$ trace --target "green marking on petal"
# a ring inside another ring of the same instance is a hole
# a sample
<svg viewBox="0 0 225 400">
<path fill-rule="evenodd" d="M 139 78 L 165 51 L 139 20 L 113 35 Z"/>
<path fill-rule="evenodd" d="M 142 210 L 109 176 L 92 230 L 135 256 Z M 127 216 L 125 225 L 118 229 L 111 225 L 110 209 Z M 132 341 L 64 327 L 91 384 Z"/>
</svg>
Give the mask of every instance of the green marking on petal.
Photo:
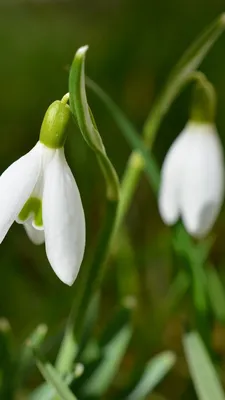
<svg viewBox="0 0 225 400">
<path fill-rule="evenodd" d="M 30 215 L 34 215 L 34 222 L 37 227 L 41 227 L 43 226 L 42 213 L 42 203 L 41 199 L 34 197 L 30 197 L 25 204 L 18 216 L 21 221 L 26 221 L 29 217 Z"/>
</svg>

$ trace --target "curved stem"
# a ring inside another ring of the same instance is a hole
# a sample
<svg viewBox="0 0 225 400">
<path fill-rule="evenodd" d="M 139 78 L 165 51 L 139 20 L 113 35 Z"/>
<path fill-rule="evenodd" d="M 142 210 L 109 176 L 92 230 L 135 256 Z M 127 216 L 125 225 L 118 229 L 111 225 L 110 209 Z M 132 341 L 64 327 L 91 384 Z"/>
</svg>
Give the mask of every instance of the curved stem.
<svg viewBox="0 0 225 400">
<path fill-rule="evenodd" d="M 69 363 L 74 358 L 65 361 L 64 352 L 66 346 L 71 338 L 67 333 L 74 334 L 74 327 L 79 323 L 78 336 L 82 329 L 82 324 L 79 318 L 84 319 L 85 309 L 92 295 L 102 278 L 104 270 L 101 268 L 106 258 L 112 239 L 118 230 L 129 207 L 142 171 L 143 171 L 149 159 L 146 155 L 146 150 L 151 150 L 161 122 L 174 100 L 180 92 L 184 85 L 189 81 L 190 77 L 197 68 L 214 43 L 225 28 L 225 18 L 223 13 L 219 18 L 214 21 L 200 37 L 190 46 L 173 71 L 163 91 L 154 105 L 151 112 L 146 121 L 143 131 L 143 138 L 144 144 L 140 144 L 138 139 L 136 140 L 131 124 L 121 112 L 119 115 L 120 119 L 115 121 L 123 128 L 124 135 L 128 137 L 127 128 L 129 131 L 132 144 L 135 149 L 131 155 L 125 171 L 121 189 L 120 205 L 117 213 L 117 199 L 118 189 L 117 182 L 115 182 L 115 201 L 108 199 L 106 217 L 96 252 L 80 296 L 80 300 L 72 312 L 64 339 L 60 351 L 57 365 L 59 370 L 63 372 L 70 368 Z M 73 99 L 71 110 L 87 142 L 91 147 L 100 151 L 103 157 L 105 156 L 98 133 L 91 114 L 88 108 L 84 84 L 84 58 L 87 46 L 78 51 L 76 60 L 73 64 L 70 76 L 70 93 Z M 115 116 L 117 110 L 116 105 L 112 102 L 111 107 Z M 138 158 L 145 162 L 136 162 Z M 114 181 L 114 174 L 111 175 L 112 181 Z M 159 183 L 157 178 L 156 186 Z M 138 142 L 138 146 L 134 145 Z"/>
</svg>

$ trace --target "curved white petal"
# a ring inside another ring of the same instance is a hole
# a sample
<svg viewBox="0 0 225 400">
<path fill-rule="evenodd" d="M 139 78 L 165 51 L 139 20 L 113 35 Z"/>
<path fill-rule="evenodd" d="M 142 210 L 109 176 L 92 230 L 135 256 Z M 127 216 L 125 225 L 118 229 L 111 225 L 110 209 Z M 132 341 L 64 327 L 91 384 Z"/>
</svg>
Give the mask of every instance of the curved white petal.
<svg viewBox="0 0 225 400">
<path fill-rule="evenodd" d="M 187 149 L 188 155 L 182 181 L 181 200 L 181 212 L 183 221 L 188 232 L 194 236 L 199 238 L 205 236 L 211 229 L 218 215 L 223 201 L 224 193 L 224 164 L 222 147 L 214 126 L 209 124 L 195 124 L 190 124 L 188 133 L 189 137 L 189 145 Z"/>
<path fill-rule="evenodd" d="M 34 228 L 31 221 L 26 221 L 28 222 L 24 223 L 24 227 L 29 238 L 34 244 L 39 245 L 44 243 L 45 239 L 44 230 L 38 230 Z"/>
<path fill-rule="evenodd" d="M 182 180 L 182 170 L 185 163 L 186 146 L 188 139 L 185 130 L 181 132 L 181 133 L 173 143 L 168 152 L 163 163 L 161 174 L 161 181 L 159 195 L 159 211 L 162 218 L 165 223 L 169 225 L 174 224 L 178 220 L 180 213 L 180 188 Z"/>
<path fill-rule="evenodd" d="M 43 220 L 45 232 L 46 250 L 47 256 L 54 271 L 61 280 L 68 285 L 72 285 L 78 273 L 83 257 L 85 245 L 85 221 L 84 214 L 79 192 L 75 180 L 65 159 L 64 153 L 63 149 L 59 149 L 48 166 L 44 176 L 43 209 Z"/>
<path fill-rule="evenodd" d="M 24 204 L 29 197 L 35 185 L 38 178 L 41 166 L 41 150 L 40 145 L 38 142 L 35 147 L 28 153 L 12 164 L 0 177 L 0 242 L 2 242 L 7 232 L 21 210 Z"/>
</svg>

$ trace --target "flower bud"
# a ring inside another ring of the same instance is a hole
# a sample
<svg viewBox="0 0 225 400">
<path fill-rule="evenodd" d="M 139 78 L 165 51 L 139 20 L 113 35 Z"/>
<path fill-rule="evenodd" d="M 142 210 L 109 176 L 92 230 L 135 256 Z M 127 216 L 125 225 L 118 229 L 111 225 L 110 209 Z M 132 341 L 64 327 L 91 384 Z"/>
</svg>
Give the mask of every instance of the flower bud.
<svg viewBox="0 0 225 400">
<path fill-rule="evenodd" d="M 54 148 L 54 149 L 63 147 L 66 139 L 67 134 L 66 130 L 69 122 L 71 113 L 70 114 L 70 109 L 68 105 L 61 101 L 57 100 L 51 104 L 47 110 L 42 123 L 40 134 L 40 142 L 46 146 L 50 148 Z"/>
</svg>

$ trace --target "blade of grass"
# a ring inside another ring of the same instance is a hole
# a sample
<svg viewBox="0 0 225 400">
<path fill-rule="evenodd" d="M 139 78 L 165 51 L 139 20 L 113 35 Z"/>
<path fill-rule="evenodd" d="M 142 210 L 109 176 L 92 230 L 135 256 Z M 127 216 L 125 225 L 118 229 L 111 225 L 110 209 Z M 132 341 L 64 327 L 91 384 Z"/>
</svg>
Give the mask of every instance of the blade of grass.
<svg viewBox="0 0 225 400">
<path fill-rule="evenodd" d="M 135 388 L 132 391 L 127 398 L 127 400 L 141 400 L 145 399 L 147 395 L 151 393 L 156 386 L 160 383 L 165 376 L 171 369 L 174 365 L 176 360 L 175 354 L 169 351 L 166 351 L 156 356 L 148 362 L 146 366 L 143 374 Z"/>
<path fill-rule="evenodd" d="M 127 349 L 129 343 L 132 335 L 132 331 L 131 326 L 127 325 L 122 327 L 119 331 L 112 339 L 104 348 L 103 355 L 103 359 L 101 363 L 88 380 L 84 387 L 83 392 L 86 396 L 90 395 L 99 397 L 103 395 L 112 383 L 114 377 L 118 371 L 121 362 Z"/>
<path fill-rule="evenodd" d="M 61 376 L 53 366 L 48 362 L 43 362 L 38 358 L 36 356 L 36 362 L 37 366 L 45 380 L 55 389 L 55 391 L 60 398 L 60 399 L 65 400 L 77 400 L 75 396 L 68 387 L 62 379 Z"/>
<path fill-rule="evenodd" d="M 198 333 L 196 332 L 190 332 L 185 335 L 183 339 L 184 350 L 186 355 L 187 362 L 189 367 L 190 374 L 192 378 L 195 389 L 198 396 L 199 400 L 225 400 L 225 396 L 223 391 L 222 386 L 219 380 L 215 369 L 204 345 Z"/>
<path fill-rule="evenodd" d="M 225 323 L 225 289 L 217 272 L 214 266 L 213 265 L 209 265 L 206 271 L 207 280 L 207 284 L 208 294 L 212 310 L 217 320 L 223 323 Z"/>
</svg>

